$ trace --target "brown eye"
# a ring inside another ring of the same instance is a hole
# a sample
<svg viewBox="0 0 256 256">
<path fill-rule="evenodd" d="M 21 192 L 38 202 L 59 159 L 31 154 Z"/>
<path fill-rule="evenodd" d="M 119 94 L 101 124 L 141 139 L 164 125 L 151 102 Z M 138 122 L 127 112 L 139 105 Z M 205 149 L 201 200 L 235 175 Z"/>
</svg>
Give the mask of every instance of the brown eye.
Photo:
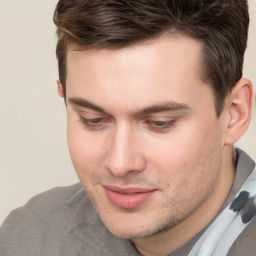
<svg viewBox="0 0 256 256">
<path fill-rule="evenodd" d="M 92 119 L 86 119 L 86 121 L 87 123 L 96 124 L 102 123 L 104 120 L 104 118 L 96 118 Z"/>
<path fill-rule="evenodd" d="M 163 133 L 169 131 L 169 129 L 175 125 L 176 121 L 177 120 L 165 120 L 167 121 L 161 120 L 147 120 L 146 123 L 148 125 L 149 129 L 155 132 Z"/>
<path fill-rule="evenodd" d="M 152 124 L 158 127 L 165 127 L 169 125 L 170 123 L 170 121 L 152 121 Z"/>
<path fill-rule="evenodd" d="M 92 118 L 89 119 L 81 116 L 81 118 L 80 116 L 81 121 L 85 127 L 91 130 L 99 130 L 104 128 L 110 120 L 106 118 L 102 117 Z"/>
</svg>

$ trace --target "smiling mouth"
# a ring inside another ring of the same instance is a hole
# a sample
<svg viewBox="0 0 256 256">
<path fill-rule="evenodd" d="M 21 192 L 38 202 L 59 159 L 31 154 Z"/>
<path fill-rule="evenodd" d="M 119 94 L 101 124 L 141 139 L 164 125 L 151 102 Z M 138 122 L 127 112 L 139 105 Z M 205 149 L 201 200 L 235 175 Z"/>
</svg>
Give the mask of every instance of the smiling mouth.
<svg viewBox="0 0 256 256">
<path fill-rule="evenodd" d="M 123 188 L 115 186 L 103 186 L 107 197 L 111 203 L 115 206 L 119 208 L 133 209 L 138 207 L 147 201 L 156 191 L 156 189 L 136 188 Z"/>
</svg>

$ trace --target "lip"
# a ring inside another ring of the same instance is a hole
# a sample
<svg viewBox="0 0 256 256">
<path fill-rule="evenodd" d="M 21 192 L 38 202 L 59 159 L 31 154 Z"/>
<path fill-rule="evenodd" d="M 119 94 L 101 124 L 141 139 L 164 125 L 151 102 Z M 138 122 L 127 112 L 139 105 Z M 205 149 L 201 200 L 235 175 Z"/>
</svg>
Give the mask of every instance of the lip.
<svg viewBox="0 0 256 256">
<path fill-rule="evenodd" d="M 106 195 L 110 202 L 117 207 L 122 208 L 131 209 L 139 207 L 141 205 L 149 199 L 156 191 L 156 189 L 141 188 L 137 187 L 124 188 L 116 186 L 103 186 L 105 190 Z"/>
</svg>

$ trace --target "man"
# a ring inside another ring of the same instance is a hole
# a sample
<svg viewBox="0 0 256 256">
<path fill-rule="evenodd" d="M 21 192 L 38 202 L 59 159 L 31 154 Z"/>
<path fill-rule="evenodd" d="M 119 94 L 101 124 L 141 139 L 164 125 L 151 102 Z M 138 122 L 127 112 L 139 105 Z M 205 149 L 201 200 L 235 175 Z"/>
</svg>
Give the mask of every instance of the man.
<svg viewBox="0 0 256 256">
<path fill-rule="evenodd" d="M 33 198 L 23 207 L 12 212 L 3 225 L 0 234 L 0 256 L 17 255 L 21 256 L 40 255 L 143 255 L 147 256 L 182 255 L 254 255 L 255 222 L 256 175 L 253 171 L 255 163 L 243 152 L 232 146 L 244 133 L 249 125 L 253 102 L 252 82 L 242 76 L 243 55 L 246 47 L 249 18 L 246 0 L 224 0 L 206 1 L 156 0 L 147 1 L 139 0 L 128 1 L 118 0 L 59 0 L 54 17 L 58 35 L 57 54 L 59 69 L 58 92 L 67 105 L 68 139 L 71 157 L 81 183 L 70 187 L 54 189 Z"/>
</svg>

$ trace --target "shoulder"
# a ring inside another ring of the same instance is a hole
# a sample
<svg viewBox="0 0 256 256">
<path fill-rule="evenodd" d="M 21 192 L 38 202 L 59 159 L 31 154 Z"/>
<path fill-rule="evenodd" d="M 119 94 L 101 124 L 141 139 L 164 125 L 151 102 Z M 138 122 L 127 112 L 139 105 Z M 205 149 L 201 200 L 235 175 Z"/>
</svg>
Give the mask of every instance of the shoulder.
<svg viewBox="0 0 256 256">
<path fill-rule="evenodd" d="M 82 255 L 91 255 L 95 256 L 106 255 L 137 255 L 136 251 L 129 240 L 123 240 L 112 235 L 104 226 L 81 185 L 77 184 L 73 186 L 53 189 L 36 196 L 29 201 L 26 205 L 11 212 L 5 221 L 0 231 L 0 256 L 59 256 Z"/>
<path fill-rule="evenodd" d="M 46 233 L 52 233 L 53 229 L 59 232 L 66 230 L 72 216 L 72 208 L 68 205 L 74 201 L 78 204 L 83 198 L 83 200 L 87 198 L 80 183 L 66 187 L 58 187 L 42 193 L 34 197 L 24 206 L 12 211 L 6 219 L 0 229 L 0 255 L 8 256 L 11 255 L 27 256 L 32 255 L 30 256 L 40 255 L 41 246 L 43 242 Z M 56 226 L 61 219 L 62 223 L 62 229 Z"/>
<path fill-rule="evenodd" d="M 228 255 L 232 256 L 236 256 L 245 255 L 252 256 L 256 254 L 256 217 L 254 216 L 254 217 L 251 221 L 237 238 L 229 250 L 229 251 Z M 241 187 L 241 183 L 243 184 L 250 174 L 252 174 L 253 170 L 255 167 L 255 162 L 243 151 L 239 149 L 237 149 L 238 160 L 237 163 L 237 173 L 236 178 L 234 182 L 233 187 L 236 187 L 238 191 Z M 245 211 L 251 216 L 255 215 L 256 206 L 255 205 L 249 210 L 251 211 Z"/>
<path fill-rule="evenodd" d="M 38 217 L 43 218 L 55 209 L 67 203 L 70 198 L 82 189 L 81 183 L 77 183 L 77 184 L 69 186 L 63 187 L 57 187 L 49 190 L 45 192 L 39 194 L 33 197 L 23 206 L 16 209 L 11 212 L 3 224 L 3 228 L 9 223 L 16 220 L 20 220 L 26 218 L 36 218 Z"/>
<path fill-rule="evenodd" d="M 233 244 L 229 251 L 228 255 L 233 256 L 238 256 L 243 255 L 252 256 L 256 254 L 256 219 L 254 216 L 254 218 L 251 222 L 244 230 L 236 240 Z"/>
</svg>

